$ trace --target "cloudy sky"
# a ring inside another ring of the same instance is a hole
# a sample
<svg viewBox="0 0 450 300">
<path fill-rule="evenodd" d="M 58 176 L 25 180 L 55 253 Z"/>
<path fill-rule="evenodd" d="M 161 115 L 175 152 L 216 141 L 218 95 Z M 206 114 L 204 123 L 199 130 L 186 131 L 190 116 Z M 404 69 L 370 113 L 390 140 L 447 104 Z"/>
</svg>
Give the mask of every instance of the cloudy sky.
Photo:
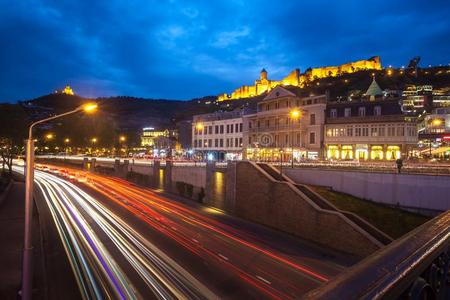
<svg viewBox="0 0 450 300">
<path fill-rule="evenodd" d="M 241 84 L 251 84 L 263 67 L 268 70 L 270 78 L 279 79 L 295 68 L 305 69 L 311 66 L 335 65 L 380 54 L 383 65 L 405 65 L 412 56 L 422 56 L 422 65 L 450 64 L 450 6 L 448 1 L 383 0 L 295 1 L 211 0 L 207 1 L 95 0 L 52 0 L 0 0 L 0 102 L 33 98 L 70 84 L 78 94 L 91 97 L 98 96 L 126 95 L 150 98 L 185 99 L 228 92 Z"/>
</svg>

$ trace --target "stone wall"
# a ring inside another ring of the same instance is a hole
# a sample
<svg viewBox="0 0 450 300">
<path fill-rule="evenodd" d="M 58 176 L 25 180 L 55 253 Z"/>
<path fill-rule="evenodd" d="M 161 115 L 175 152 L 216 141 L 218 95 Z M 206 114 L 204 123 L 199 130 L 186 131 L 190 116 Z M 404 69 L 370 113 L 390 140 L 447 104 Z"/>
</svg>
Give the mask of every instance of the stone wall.
<svg viewBox="0 0 450 300">
<path fill-rule="evenodd" d="M 415 175 L 411 174 L 398 174 L 367 172 L 314 169 L 295 168 L 293 169 L 285 169 L 285 174 L 291 178 L 295 182 L 307 184 L 331 187 L 333 190 L 353 195 L 357 197 L 385 204 L 398 206 L 426 214 L 431 214 L 450 209 L 450 198 L 449 194 L 450 176 Z"/>
<path fill-rule="evenodd" d="M 369 255 L 380 248 L 383 245 L 338 212 L 323 210 L 297 190 L 291 183 L 287 182 L 276 181 L 255 164 L 248 162 L 237 162 L 236 169 L 236 193 L 234 205 L 234 214 L 245 219 L 256 222 L 296 235 L 300 237 L 337 250 L 362 257 Z"/>
</svg>

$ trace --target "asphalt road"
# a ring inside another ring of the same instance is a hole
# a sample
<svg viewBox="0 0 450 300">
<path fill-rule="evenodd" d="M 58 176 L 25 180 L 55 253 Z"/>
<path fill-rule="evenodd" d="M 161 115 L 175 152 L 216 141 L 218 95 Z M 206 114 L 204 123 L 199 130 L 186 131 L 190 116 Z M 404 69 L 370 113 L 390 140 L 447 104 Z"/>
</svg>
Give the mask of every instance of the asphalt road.
<svg viewBox="0 0 450 300">
<path fill-rule="evenodd" d="M 348 258 L 278 232 L 228 216 L 219 211 L 190 203 L 179 203 L 149 189 L 136 186 L 123 180 L 60 167 L 53 167 L 54 176 L 42 171 L 36 171 L 37 185 L 44 197 L 63 244 L 79 289 L 83 295 L 93 297 L 163 299 L 179 298 L 200 299 L 224 298 L 235 299 L 294 299 L 325 282 L 340 272 L 353 261 Z"/>
</svg>

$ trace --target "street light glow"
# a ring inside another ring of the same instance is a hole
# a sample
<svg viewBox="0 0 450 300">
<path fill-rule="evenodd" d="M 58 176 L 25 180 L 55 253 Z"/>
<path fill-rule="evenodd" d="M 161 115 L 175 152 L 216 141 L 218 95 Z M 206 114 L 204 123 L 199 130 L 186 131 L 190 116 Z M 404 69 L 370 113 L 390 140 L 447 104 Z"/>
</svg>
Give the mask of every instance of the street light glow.
<svg viewBox="0 0 450 300">
<path fill-rule="evenodd" d="M 291 119 L 298 119 L 301 115 L 300 110 L 296 109 L 290 111 L 290 115 Z"/>
<path fill-rule="evenodd" d="M 69 137 L 68 139 L 67 137 L 64 141 L 65 143 L 69 143 L 70 141 Z"/>
<path fill-rule="evenodd" d="M 196 126 L 197 130 L 203 130 L 204 126 L 203 123 L 197 123 Z"/>
<path fill-rule="evenodd" d="M 83 110 L 88 113 L 92 113 L 95 112 L 98 107 L 99 106 L 95 103 L 88 103 L 84 105 L 83 106 Z"/>
<path fill-rule="evenodd" d="M 93 143 L 96 143 L 97 141 L 97 137 L 96 139 L 95 137 L 91 139 L 92 144 Z"/>
<path fill-rule="evenodd" d="M 126 137 L 124 136 L 120 136 L 119 140 L 122 142 L 126 141 Z"/>
<path fill-rule="evenodd" d="M 54 135 L 50 133 L 45 136 L 46 138 L 47 139 L 49 140 L 53 139 Z"/>
</svg>

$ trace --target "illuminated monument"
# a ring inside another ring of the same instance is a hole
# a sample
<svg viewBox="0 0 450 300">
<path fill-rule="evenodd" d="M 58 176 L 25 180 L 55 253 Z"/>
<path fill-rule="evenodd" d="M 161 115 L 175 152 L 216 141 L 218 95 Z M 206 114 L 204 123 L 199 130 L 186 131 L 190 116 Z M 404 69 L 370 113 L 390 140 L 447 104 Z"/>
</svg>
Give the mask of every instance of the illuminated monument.
<svg viewBox="0 0 450 300">
<path fill-rule="evenodd" d="M 255 80 L 255 84 L 251 86 L 242 86 L 233 91 L 231 95 L 225 93 L 218 96 L 218 101 L 230 100 L 243 98 L 254 97 L 272 89 L 279 85 L 303 87 L 306 82 L 321 78 L 338 76 L 345 73 L 352 73 L 363 70 L 381 70 L 380 58 L 377 55 L 366 60 L 362 60 L 345 64 L 338 66 L 332 66 L 316 68 L 308 68 L 305 73 L 301 74 L 299 69 L 294 70 L 281 80 L 271 80 L 267 79 L 267 72 L 264 68 L 260 73 L 260 79 Z"/>
<path fill-rule="evenodd" d="M 55 91 L 55 94 L 62 94 L 71 95 L 75 95 L 74 91 L 72 89 L 68 84 L 64 89 L 58 90 Z"/>
</svg>

